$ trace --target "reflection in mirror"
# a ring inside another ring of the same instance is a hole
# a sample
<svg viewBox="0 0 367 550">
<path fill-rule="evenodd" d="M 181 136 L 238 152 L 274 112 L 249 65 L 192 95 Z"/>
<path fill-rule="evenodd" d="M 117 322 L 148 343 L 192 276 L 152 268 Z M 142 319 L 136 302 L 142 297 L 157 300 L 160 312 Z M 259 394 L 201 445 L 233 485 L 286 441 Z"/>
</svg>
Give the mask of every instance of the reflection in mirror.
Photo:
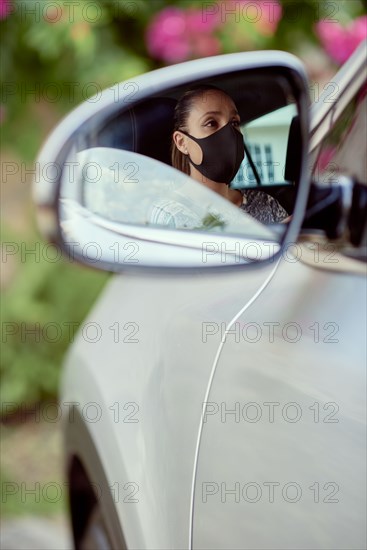
<svg viewBox="0 0 367 550">
<path fill-rule="evenodd" d="M 69 177 L 65 177 L 62 187 L 62 203 L 72 209 L 74 205 L 80 213 L 79 205 L 87 212 L 98 215 L 106 220 L 128 224 L 163 227 L 244 235 L 256 238 L 266 238 L 273 234 L 271 230 L 243 212 L 229 201 L 204 186 L 198 184 L 193 179 L 169 166 L 139 154 L 101 147 L 84 150 L 76 155 L 75 183 L 71 182 Z M 80 190 L 80 197 L 75 196 L 75 190 Z"/>
<path fill-rule="evenodd" d="M 288 140 L 291 122 L 297 114 L 297 109 L 295 104 L 293 103 L 256 119 L 248 124 L 241 126 L 241 130 L 244 137 L 244 141 L 247 146 L 247 153 L 232 183 L 233 188 L 238 188 L 258 186 L 285 185 L 291 185 L 291 181 L 286 181 L 285 176 L 285 165 Z"/>
<path fill-rule="evenodd" d="M 186 265 L 188 258 L 191 266 L 210 265 L 229 265 L 269 259 L 279 250 L 279 237 L 271 228 L 259 222 L 219 195 L 196 182 L 188 176 L 158 161 L 135 153 L 108 148 L 91 148 L 76 155 L 74 186 L 67 176 L 62 183 L 62 193 L 59 212 L 63 240 L 71 253 L 83 257 L 84 261 L 94 262 L 102 260 L 115 268 L 119 265 L 141 263 L 148 265 Z M 175 251 L 169 246 L 168 255 L 162 254 L 162 244 L 186 247 Z M 183 230 L 172 234 L 167 229 Z M 143 228 L 150 228 L 150 233 L 144 232 Z M 80 190 L 80 197 L 76 195 L 75 190 Z M 152 235 L 151 228 L 156 229 Z"/>
<path fill-rule="evenodd" d="M 297 169 L 292 168 L 295 136 L 291 131 L 298 114 L 297 102 L 289 79 L 274 69 L 264 68 L 227 74 L 163 91 L 122 108 L 109 117 L 93 117 L 81 127 L 74 137 L 62 174 L 60 216 L 64 235 L 72 238 L 77 223 L 82 218 L 115 234 L 136 234 L 138 228 L 154 227 L 161 232 L 157 241 L 178 244 L 166 231 L 184 231 L 187 236 L 179 236 L 183 246 L 192 246 L 195 239 L 192 235 L 206 232 L 214 235 L 279 243 L 281 232 L 272 230 L 271 224 L 283 221 L 292 214 L 297 188 Z M 204 241 L 202 235 L 197 243 Z"/>
</svg>

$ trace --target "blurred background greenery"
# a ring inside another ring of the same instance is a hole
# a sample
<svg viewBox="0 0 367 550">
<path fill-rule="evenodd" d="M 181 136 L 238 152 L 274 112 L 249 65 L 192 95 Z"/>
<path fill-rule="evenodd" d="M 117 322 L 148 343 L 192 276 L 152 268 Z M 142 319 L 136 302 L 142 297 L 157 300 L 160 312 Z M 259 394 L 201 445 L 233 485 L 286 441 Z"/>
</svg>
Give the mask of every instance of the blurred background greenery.
<svg viewBox="0 0 367 550">
<path fill-rule="evenodd" d="M 2 311 L 1 400 L 3 422 L 22 421 L 24 411 L 36 404 L 56 400 L 62 358 L 70 342 L 69 332 L 64 330 L 57 341 L 43 329 L 53 323 L 63 327 L 70 322 L 80 324 L 108 279 L 108 275 L 76 265 L 67 260 L 52 262 L 42 252 L 44 246 L 37 231 L 31 198 L 32 171 L 38 151 L 49 130 L 73 107 L 85 100 L 96 101 L 101 90 L 142 73 L 169 64 L 216 54 L 259 49 L 279 49 L 296 53 L 304 62 L 309 72 L 311 99 L 317 101 L 323 85 L 329 80 L 366 34 L 366 0 L 319 1 L 315 0 L 246 0 L 207 2 L 184 0 L 111 0 L 65 1 L 0 0 L 1 54 L 1 94 L 0 119 L 2 158 Z M 5 510 L 12 514 L 14 502 Z"/>
</svg>

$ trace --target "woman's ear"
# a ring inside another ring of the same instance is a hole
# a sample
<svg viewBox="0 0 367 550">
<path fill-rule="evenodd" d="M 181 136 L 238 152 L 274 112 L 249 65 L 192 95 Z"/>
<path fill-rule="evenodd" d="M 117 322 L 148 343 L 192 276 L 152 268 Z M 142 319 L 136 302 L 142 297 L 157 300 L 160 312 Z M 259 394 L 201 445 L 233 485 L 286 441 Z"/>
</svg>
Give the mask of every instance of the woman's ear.
<svg viewBox="0 0 367 550">
<path fill-rule="evenodd" d="M 188 152 L 186 142 L 186 136 L 179 131 L 175 131 L 173 134 L 173 140 L 178 150 L 182 153 L 186 155 Z"/>
</svg>

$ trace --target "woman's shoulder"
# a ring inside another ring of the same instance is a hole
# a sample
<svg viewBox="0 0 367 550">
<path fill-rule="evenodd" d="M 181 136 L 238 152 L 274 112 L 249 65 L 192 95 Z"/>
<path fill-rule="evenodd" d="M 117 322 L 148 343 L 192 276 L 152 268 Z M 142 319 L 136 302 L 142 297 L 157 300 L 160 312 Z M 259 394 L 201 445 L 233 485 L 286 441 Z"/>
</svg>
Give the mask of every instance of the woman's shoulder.
<svg viewBox="0 0 367 550">
<path fill-rule="evenodd" d="M 252 189 L 241 190 L 242 196 L 242 202 L 241 209 L 259 221 L 266 224 L 280 222 L 287 218 L 288 214 L 286 211 L 275 198 L 263 191 Z"/>
</svg>

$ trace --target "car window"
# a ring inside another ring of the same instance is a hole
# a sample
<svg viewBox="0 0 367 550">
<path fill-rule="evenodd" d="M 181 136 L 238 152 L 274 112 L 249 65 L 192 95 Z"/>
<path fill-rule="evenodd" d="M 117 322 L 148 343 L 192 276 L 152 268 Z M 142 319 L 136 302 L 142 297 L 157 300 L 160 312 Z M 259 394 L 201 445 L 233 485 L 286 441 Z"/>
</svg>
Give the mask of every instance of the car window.
<svg viewBox="0 0 367 550">
<path fill-rule="evenodd" d="M 329 131 L 313 153 L 313 159 L 312 176 L 313 180 L 323 183 L 337 183 L 341 175 L 349 176 L 362 183 L 367 183 L 367 169 L 365 144 L 367 132 L 367 85 L 365 84 L 345 107 L 340 114 L 332 123 L 331 129 Z M 334 109 L 337 110 L 337 104 Z"/>
<path fill-rule="evenodd" d="M 290 104 L 258 118 L 247 124 L 241 126 L 241 129 L 247 149 L 245 157 L 236 176 L 231 185 L 234 188 L 238 189 L 255 187 L 257 183 L 257 179 L 254 172 L 257 172 L 258 180 L 260 185 L 292 185 L 292 182 L 285 180 L 284 176 L 286 160 L 286 156 L 290 126 L 293 119 L 297 114 L 297 109 L 295 104 Z M 251 157 L 252 163 L 250 161 L 249 157 Z"/>
</svg>

